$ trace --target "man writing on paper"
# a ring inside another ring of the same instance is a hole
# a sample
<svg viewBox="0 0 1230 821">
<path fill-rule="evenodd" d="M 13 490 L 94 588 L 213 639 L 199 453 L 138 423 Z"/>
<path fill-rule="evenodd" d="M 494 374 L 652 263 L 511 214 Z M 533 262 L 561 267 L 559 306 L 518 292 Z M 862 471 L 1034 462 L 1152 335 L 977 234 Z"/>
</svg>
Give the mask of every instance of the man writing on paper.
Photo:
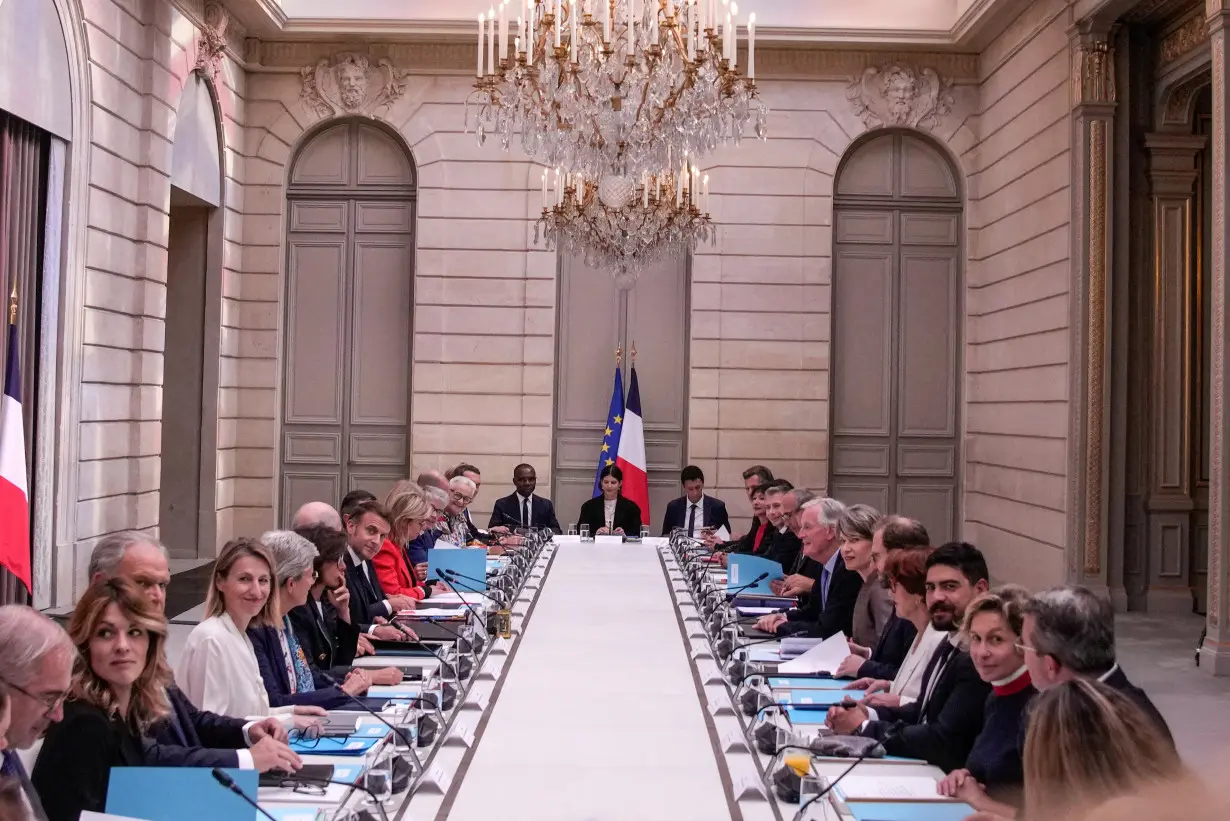
<svg viewBox="0 0 1230 821">
<path fill-rule="evenodd" d="M 881 740 L 890 755 L 922 759 L 948 772 L 963 766 L 983 725 L 984 706 L 992 686 L 980 679 L 968 651 L 961 648 L 959 630 L 969 604 L 988 589 L 989 572 L 982 553 L 967 543 L 950 542 L 937 549 L 927 560 L 926 598 L 933 628 L 949 635 L 936 649 L 923 676 L 920 699 L 906 706 L 871 708 L 851 702 L 830 708 L 825 722 L 836 734 L 859 734 Z"/>
<path fill-rule="evenodd" d="M 674 528 L 684 528 L 689 537 L 698 537 L 704 532 L 715 532 L 724 528 L 729 536 L 730 523 L 725 504 L 721 501 L 704 493 L 705 478 L 701 468 L 690 464 L 681 471 L 681 482 L 685 495 L 668 503 L 662 525 L 662 536 L 669 536 Z"/>
</svg>

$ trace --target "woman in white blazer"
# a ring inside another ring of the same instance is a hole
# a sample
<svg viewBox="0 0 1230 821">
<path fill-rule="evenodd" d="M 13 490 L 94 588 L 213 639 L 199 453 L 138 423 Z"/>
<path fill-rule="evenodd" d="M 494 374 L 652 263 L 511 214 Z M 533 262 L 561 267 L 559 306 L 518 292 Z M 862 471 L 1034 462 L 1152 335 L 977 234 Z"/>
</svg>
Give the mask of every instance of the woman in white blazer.
<svg viewBox="0 0 1230 821">
<path fill-rule="evenodd" d="M 868 692 L 863 703 L 870 707 L 898 707 L 911 703 L 919 698 L 927 665 L 938 645 L 948 637 L 946 632 L 937 630 L 932 626 L 926 603 L 926 561 L 933 549 L 929 548 L 891 550 L 886 559 L 885 576 L 889 582 L 897 615 L 911 622 L 916 628 L 916 636 L 893 681 L 861 679 L 848 686 L 847 689 L 864 689 Z"/>
<path fill-rule="evenodd" d="M 277 715 L 289 726 L 311 724 L 326 711 L 314 706 L 291 706 L 272 708 L 259 671 L 252 643 L 246 634 L 248 626 L 271 625 L 271 585 L 273 563 L 267 550 L 257 539 L 241 538 L 227 542 L 217 558 L 214 577 L 207 595 L 205 619 L 190 633 L 175 671 L 176 683 L 192 703 L 203 710 L 222 715 L 256 718 Z"/>
</svg>

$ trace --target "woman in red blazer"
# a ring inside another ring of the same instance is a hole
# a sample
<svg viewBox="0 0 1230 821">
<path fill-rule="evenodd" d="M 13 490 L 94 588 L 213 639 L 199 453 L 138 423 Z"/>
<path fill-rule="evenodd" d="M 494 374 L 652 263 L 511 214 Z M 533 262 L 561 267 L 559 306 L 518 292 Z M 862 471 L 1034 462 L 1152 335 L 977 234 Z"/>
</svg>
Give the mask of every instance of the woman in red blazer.
<svg viewBox="0 0 1230 821">
<path fill-rule="evenodd" d="M 403 546 L 417 538 L 424 528 L 434 520 L 435 512 L 418 485 L 408 480 L 402 480 L 391 490 L 384 503 L 390 518 L 390 534 L 372 560 L 381 586 L 386 595 L 405 595 L 420 601 L 431 594 L 431 589 L 424 586 L 424 580 L 418 578 L 413 567 L 407 562 Z"/>
</svg>

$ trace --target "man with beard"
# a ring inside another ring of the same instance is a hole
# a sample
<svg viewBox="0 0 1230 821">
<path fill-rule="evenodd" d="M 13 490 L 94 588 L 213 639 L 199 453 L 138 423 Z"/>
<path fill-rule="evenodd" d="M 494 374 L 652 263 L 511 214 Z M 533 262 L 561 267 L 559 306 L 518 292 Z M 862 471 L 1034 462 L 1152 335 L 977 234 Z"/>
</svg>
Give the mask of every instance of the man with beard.
<svg viewBox="0 0 1230 821">
<path fill-rule="evenodd" d="M 838 734 L 859 734 L 881 740 L 890 755 L 922 759 L 948 772 L 963 766 L 983 724 L 983 709 L 992 685 L 981 681 L 968 652 L 961 648 L 959 630 L 970 602 L 988 590 L 989 574 L 982 552 L 967 543 L 952 542 L 939 547 L 927 560 L 926 599 L 933 628 L 949 633 L 949 640 L 941 643 L 931 658 L 923 678 L 920 699 L 900 708 L 869 708 L 851 701 L 828 710 L 826 724 Z"/>
</svg>

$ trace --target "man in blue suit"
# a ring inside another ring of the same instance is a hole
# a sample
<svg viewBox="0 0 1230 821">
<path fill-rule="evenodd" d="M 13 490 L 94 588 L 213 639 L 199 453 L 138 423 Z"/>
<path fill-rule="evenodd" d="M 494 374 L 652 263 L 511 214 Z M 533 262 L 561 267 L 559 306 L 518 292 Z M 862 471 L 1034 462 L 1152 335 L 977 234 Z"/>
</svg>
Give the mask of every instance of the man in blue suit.
<svg viewBox="0 0 1230 821">
<path fill-rule="evenodd" d="M 715 531 L 723 527 L 729 532 L 730 524 L 726 507 L 723 502 L 704 493 L 705 478 L 701 468 L 690 464 L 681 471 L 681 481 L 685 495 L 670 502 L 667 506 L 662 527 L 662 536 L 669 536 L 673 528 L 684 528 L 690 536 L 699 537 L 702 530 L 710 529 Z"/>
</svg>

